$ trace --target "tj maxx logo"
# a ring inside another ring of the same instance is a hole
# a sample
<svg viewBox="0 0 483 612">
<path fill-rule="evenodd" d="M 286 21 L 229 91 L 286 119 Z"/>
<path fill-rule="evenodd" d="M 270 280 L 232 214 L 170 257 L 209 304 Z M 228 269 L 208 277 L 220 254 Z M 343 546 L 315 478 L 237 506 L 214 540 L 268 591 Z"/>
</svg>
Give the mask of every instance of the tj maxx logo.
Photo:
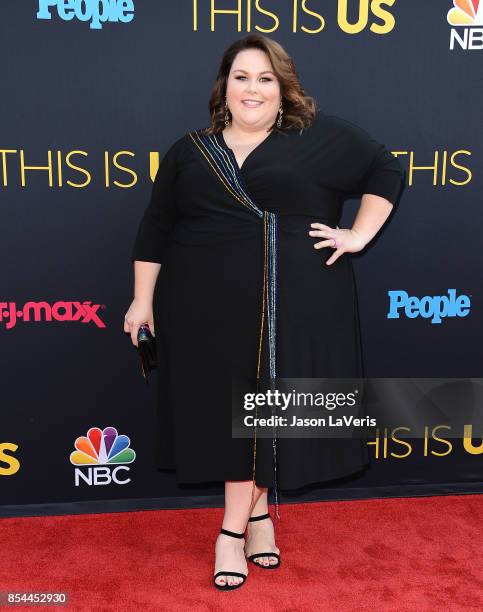
<svg viewBox="0 0 483 612">
<path fill-rule="evenodd" d="M 82 303 L 74 301 L 59 301 L 51 305 L 44 301 L 36 302 L 30 301 L 25 303 L 22 308 L 17 308 L 16 302 L 0 302 L 0 323 L 6 322 L 6 329 L 14 328 L 18 320 L 39 322 L 44 321 L 79 321 L 82 323 L 94 322 L 97 327 L 104 328 L 107 327 L 99 317 L 98 312 L 102 305 L 98 304 L 92 304 L 89 300 Z"/>
<path fill-rule="evenodd" d="M 39 0 L 38 11 L 36 15 L 37 19 L 52 20 L 50 9 L 55 9 L 58 17 L 65 21 L 70 21 L 74 19 L 84 22 L 90 22 L 90 29 L 102 29 L 104 22 L 121 22 L 126 23 L 131 22 L 134 18 L 134 4 L 133 0 Z"/>
</svg>

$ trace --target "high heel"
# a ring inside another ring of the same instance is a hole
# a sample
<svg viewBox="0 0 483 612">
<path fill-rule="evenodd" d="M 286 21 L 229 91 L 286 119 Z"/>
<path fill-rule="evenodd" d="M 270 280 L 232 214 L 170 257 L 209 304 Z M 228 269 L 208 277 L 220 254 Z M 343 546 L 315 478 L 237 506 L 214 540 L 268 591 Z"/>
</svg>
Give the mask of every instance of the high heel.
<svg viewBox="0 0 483 612">
<path fill-rule="evenodd" d="M 232 590 L 241 587 L 245 582 L 248 574 L 243 574 L 239 572 L 231 571 L 225 571 L 221 570 L 215 574 L 213 578 L 215 587 L 221 590 Z M 222 575 L 239 577 L 243 579 L 241 582 L 235 585 L 229 585 L 227 580 L 225 585 L 221 585 L 216 582 L 217 577 Z M 236 538 L 243 538 L 245 534 L 244 533 L 238 533 L 234 532 L 221 528 L 220 533 Z"/>
<path fill-rule="evenodd" d="M 253 554 L 247 557 L 247 559 L 259 567 L 261 567 L 264 569 L 276 569 L 280 566 L 281 562 L 280 555 L 274 552 L 265 552 L 263 553 L 259 553 Z M 256 559 L 262 557 L 277 557 L 277 564 L 270 564 L 267 566 L 263 565 L 260 563 L 256 562 Z M 254 517 L 249 518 L 248 521 L 251 522 L 265 519 L 270 518 L 270 513 L 265 514 Z"/>
</svg>

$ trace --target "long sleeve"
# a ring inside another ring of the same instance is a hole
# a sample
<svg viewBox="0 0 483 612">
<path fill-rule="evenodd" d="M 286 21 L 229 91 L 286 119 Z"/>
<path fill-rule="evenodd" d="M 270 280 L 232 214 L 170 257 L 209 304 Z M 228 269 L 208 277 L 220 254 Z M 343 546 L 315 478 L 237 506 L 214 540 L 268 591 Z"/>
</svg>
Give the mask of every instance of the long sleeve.
<svg viewBox="0 0 483 612">
<path fill-rule="evenodd" d="M 321 123 L 327 143 L 326 152 L 331 157 L 331 165 L 333 169 L 331 181 L 333 186 L 341 191 L 346 199 L 353 197 L 362 197 L 365 193 L 378 195 L 390 201 L 393 205 L 397 206 L 406 185 L 406 172 L 397 158 L 379 142 L 373 138 L 363 129 L 355 124 L 336 116 L 327 116 Z"/>
<path fill-rule="evenodd" d="M 161 162 L 154 180 L 151 192 L 150 200 L 139 225 L 131 255 L 131 261 L 135 260 L 162 263 L 165 249 L 170 231 L 173 226 L 176 216 L 176 207 L 175 184 L 177 172 L 177 165 L 181 139 L 174 143 L 166 153 Z"/>
</svg>

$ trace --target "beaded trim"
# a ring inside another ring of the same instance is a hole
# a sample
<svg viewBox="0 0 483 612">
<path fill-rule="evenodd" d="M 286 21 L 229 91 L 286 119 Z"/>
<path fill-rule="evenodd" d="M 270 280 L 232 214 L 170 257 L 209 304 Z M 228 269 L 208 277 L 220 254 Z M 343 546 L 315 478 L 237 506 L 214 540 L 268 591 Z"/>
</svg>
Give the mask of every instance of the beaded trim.
<svg viewBox="0 0 483 612">
<path fill-rule="evenodd" d="M 263 223 L 264 243 L 262 300 L 257 372 L 257 387 L 260 377 L 262 348 L 264 321 L 266 310 L 268 330 L 270 386 L 274 389 L 276 376 L 276 321 L 277 301 L 278 219 L 277 213 L 267 211 L 258 207 L 248 194 L 240 169 L 232 150 L 221 145 L 215 135 L 200 134 L 196 131 L 188 133 L 192 140 L 211 167 L 217 177 L 232 196 L 240 203 L 260 218 Z M 276 424 L 273 428 L 272 442 L 274 462 L 274 476 L 275 516 L 280 519 L 278 502 L 277 479 Z M 256 439 L 257 427 L 255 427 L 253 450 L 253 464 L 251 504 L 253 509 L 256 463 Z M 256 414 L 257 418 L 257 407 L 255 406 Z"/>
</svg>

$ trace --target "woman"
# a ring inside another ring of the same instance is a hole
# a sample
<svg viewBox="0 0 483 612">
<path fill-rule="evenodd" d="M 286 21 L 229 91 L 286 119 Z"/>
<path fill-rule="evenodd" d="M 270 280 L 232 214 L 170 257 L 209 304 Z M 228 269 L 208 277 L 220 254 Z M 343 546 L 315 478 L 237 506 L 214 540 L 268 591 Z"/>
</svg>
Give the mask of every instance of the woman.
<svg viewBox="0 0 483 612">
<path fill-rule="evenodd" d="M 301 87 L 292 61 L 279 43 L 255 33 L 235 42 L 224 53 L 210 102 L 211 127 L 188 133 L 174 143 L 164 156 L 154 182 L 151 199 L 140 224 L 132 254 L 135 273 L 135 297 L 125 317 L 124 329 L 137 347 L 138 326 L 147 321 L 156 339 L 159 365 L 159 468 L 176 470 L 178 483 L 225 481 L 225 511 L 221 531 L 217 538 L 214 585 L 223 591 L 240 587 L 248 576 L 247 559 L 269 570 L 280 566 L 280 551 L 275 545 L 274 528 L 268 512 L 267 487 L 291 489 L 355 473 L 368 464 L 367 446 L 357 439 L 256 439 L 231 437 L 232 381 L 281 377 L 358 377 L 362 371 L 356 294 L 350 253 L 359 252 L 381 228 L 403 191 L 405 174 L 397 158 L 360 128 L 344 119 L 322 113 Z M 351 230 L 337 227 L 345 199 L 364 196 Z"/>
</svg>

